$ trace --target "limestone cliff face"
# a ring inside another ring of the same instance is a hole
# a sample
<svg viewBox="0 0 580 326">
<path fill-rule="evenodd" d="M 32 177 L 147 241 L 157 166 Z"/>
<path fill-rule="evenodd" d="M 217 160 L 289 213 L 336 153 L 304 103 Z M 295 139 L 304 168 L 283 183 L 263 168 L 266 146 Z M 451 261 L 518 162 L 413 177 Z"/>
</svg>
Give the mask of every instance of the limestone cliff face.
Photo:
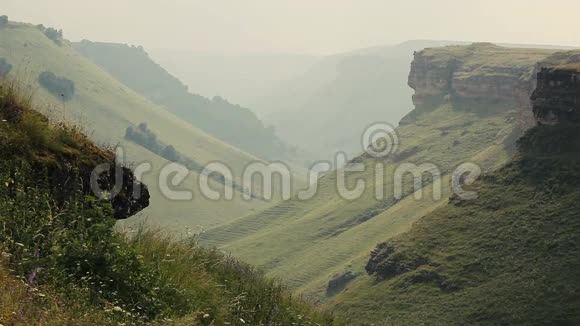
<svg viewBox="0 0 580 326">
<path fill-rule="evenodd" d="M 470 46 L 452 46 L 440 48 L 427 49 L 416 53 L 413 61 L 409 78 L 409 86 L 415 90 L 414 103 L 422 106 L 427 98 L 451 96 L 456 99 L 481 100 L 488 101 L 492 100 L 515 101 L 514 90 L 521 82 L 531 80 L 532 72 L 536 60 L 544 58 L 550 54 L 544 50 L 514 49 L 505 48 L 486 43 L 477 43 Z M 519 56 L 523 56 L 526 52 L 530 52 L 528 59 L 522 60 Z"/>
<path fill-rule="evenodd" d="M 520 154 L 508 171 L 516 166 L 524 172 L 519 177 L 529 178 L 541 186 L 535 193 L 539 193 L 548 188 L 552 197 L 552 191 L 563 191 L 566 184 L 574 188 L 578 187 L 577 172 L 578 162 L 567 165 L 559 165 L 571 158 L 562 154 L 574 154 L 572 161 L 577 160 L 580 144 L 580 56 L 575 56 L 574 52 L 559 53 L 532 66 L 535 78 L 522 78 L 516 83 L 510 85 L 514 88 L 504 94 L 512 93 L 512 99 L 521 100 L 521 110 L 527 109 L 526 114 L 532 117 L 532 125 L 537 127 L 530 130 L 518 142 Z M 454 284 L 449 282 L 445 275 L 441 275 L 430 269 L 439 266 L 431 260 L 434 256 L 420 256 L 415 248 L 408 246 L 401 246 L 397 238 L 380 244 L 372 251 L 365 267 L 366 272 L 379 280 L 389 279 L 404 274 L 414 275 L 409 278 L 411 283 L 428 281 L 433 282 L 442 290 L 455 290 Z M 501 100 L 502 93 L 497 87 L 496 92 L 488 95 Z M 448 204 L 458 206 L 463 205 L 452 196 Z M 495 184 L 497 180 L 495 176 L 490 179 Z M 513 176 L 509 176 L 509 182 L 514 181 Z M 554 62 L 563 63 L 552 67 Z M 562 170 L 568 172 L 560 172 L 563 166 L 567 167 Z M 546 184 L 556 183 L 553 187 Z M 531 157 L 531 160 L 521 158 Z M 484 88 L 483 92 L 490 89 Z"/>
<path fill-rule="evenodd" d="M 414 60 L 411 65 L 411 71 L 409 76 L 408 85 L 416 92 L 413 96 L 413 102 L 417 107 L 425 104 L 427 99 L 434 98 L 439 98 L 447 95 L 451 93 L 453 88 L 452 81 L 453 74 L 455 70 L 454 61 L 450 60 L 445 60 L 441 61 L 435 60 L 434 56 L 427 54 L 423 51 L 414 54 Z"/>
<path fill-rule="evenodd" d="M 580 64 L 577 68 L 572 67 L 557 68 L 542 68 L 537 75 L 537 87 L 532 96 L 533 112 L 537 123 L 541 125 L 553 125 L 563 123 L 571 123 L 576 124 L 580 123 Z"/>
<path fill-rule="evenodd" d="M 558 52 L 554 50 L 509 48 L 502 47 L 487 43 L 476 43 L 469 46 L 451 46 L 427 49 L 416 53 L 412 64 L 408 83 L 415 91 L 413 98 L 415 106 L 419 109 L 425 109 L 432 105 L 447 101 L 458 103 L 484 103 L 491 105 L 501 102 L 512 108 L 516 111 L 516 129 L 522 132 L 536 125 L 537 121 L 533 112 L 531 98 L 537 84 L 536 75 L 541 72 L 543 67 L 569 65 L 580 61 L 580 51 L 568 51 Z M 543 123 L 551 123 L 549 119 L 556 119 L 548 112 Z M 567 75 L 559 78 L 567 79 L 574 78 Z M 539 77 L 539 83 L 543 85 L 543 79 Z M 402 123 L 408 123 L 410 119 L 404 119 Z"/>
</svg>

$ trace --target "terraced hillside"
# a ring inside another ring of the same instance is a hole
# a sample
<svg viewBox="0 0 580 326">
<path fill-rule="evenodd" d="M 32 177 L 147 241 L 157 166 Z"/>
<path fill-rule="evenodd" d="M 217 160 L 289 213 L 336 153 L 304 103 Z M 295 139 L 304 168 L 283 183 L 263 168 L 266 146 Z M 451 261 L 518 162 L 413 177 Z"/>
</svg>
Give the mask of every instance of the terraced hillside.
<svg viewBox="0 0 580 326">
<path fill-rule="evenodd" d="M 580 51 L 552 56 L 551 61 L 559 61 L 563 68 L 542 70 L 538 77 L 538 86 L 533 95 L 533 107 L 536 121 L 543 124 L 531 129 L 519 142 L 519 151 L 515 160 L 503 168 L 482 178 L 470 190 L 478 192 L 478 199 L 466 201 L 453 196 L 447 205 L 425 216 L 403 235 L 389 239 L 374 249 L 366 265 L 367 275 L 359 278 L 327 303 L 341 313 L 358 321 L 380 320 L 397 325 L 414 325 L 418 324 L 445 325 L 487 324 L 500 325 L 574 325 L 580 323 L 580 278 L 577 270 L 580 265 L 580 207 L 577 200 L 580 195 L 578 169 L 580 165 L 579 149 L 580 97 L 579 70 L 573 71 L 578 66 Z"/>
<path fill-rule="evenodd" d="M 239 175 L 244 166 L 257 158 L 208 135 L 140 96 L 78 53 L 63 39 L 51 40 L 43 32 L 43 27 L 11 22 L 0 29 L 0 56 L 12 66 L 10 77 L 15 78 L 31 94 L 38 107 L 53 120 L 64 120 L 84 127 L 93 140 L 100 144 L 122 145 L 126 152 L 128 161 L 133 163 L 150 162 L 154 170 L 144 175 L 144 182 L 156 185 L 159 171 L 168 161 L 124 139 L 126 128 L 145 122 L 151 130 L 156 132 L 164 143 L 169 144 L 200 164 L 215 161 L 225 162 Z M 132 221 L 136 222 L 145 219 L 154 224 L 159 224 L 183 232 L 187 226 L 195 229 L 217 225 L 248 212 L 265 204 L 258 201 L 243 201 L 237 195 L 234 201 L 211 202 L 202 197 L 197 188 L 197 174 L 192 173 L 182 186 L 195 192 L 193 201 L 173 202 L 164 198 L 156 186 L 151 187 L 152 206 Z M 52 93 L 38 83 L 39 75 L 46 71 L 54 73 L 56 80 L 71 80 L 74 84 L 74 94 L 71 99 L 63 102 L 57 91 Z"/>
<path fill-rule="evenodd" d="M 399 151 L 385 159 L 376 159 L 364 154 L 353 161 L 365 163 L 366 172 L 347 172 L 348 184 L 352 186 L 356 179 L 366 180 L 367 187 L 360 199 L 348 200 L 339 197 L 336 188 L 336 172 L 320 179 L 320 189 L 313 199 L 302 201 L 297 198 L 256 214 L 250 215 L 204 233 L 201 238 L 208 244 L 218 246 L 249 262 L 264 268 L 272 275 L 280 276 L 299 292 L 305 292 L 323 300 L 334 292 L 334 280 L 348 279 L 339 289 L 347 285 L 350 278 L 361 275 L 370 250 L 378 243 L 409 230 L 413 223 L 446 203 L 446 199 L 450 196 L 450 174 L 460 164 L 467 162 L 478 164 L 486 174 L 505 164 L 511 156 L 521 103 L 517 91 L 519 83 L 529 83 L 537 62 L 544 60 L 555 51 L 550 50 L 510 49 L 487 44 L 476 44 L 469 46 L 458 46 L 429 49 L 416 54 L 409 83 L 415 90 L 415 110 L 403 119 L 397 130 Z M 425 187 L 422 199 L 416 201 L 408 177 L 404 184 L 404 197 L 401 201 L 394 198 L 393 172 L 403 163 L 423 164 L 430 163 L 438 167 L 442 175 L 442 200 L 433 200 L 431 178 L 424 176 Z M 376 163 L 382 163 L 386 166 L 384 179 L 375 186 Z M 487 93 L 483 94 L 472 91 L 483 80 L 488 82 Z M 386 191 L 384 199 L 378 201 L 374 195 L 378 186 Z M 454 80 L 465 80 L 464 84 L 455 84 Z M 514 82 L 506 85 L 505 80 Z"/>
</svg>

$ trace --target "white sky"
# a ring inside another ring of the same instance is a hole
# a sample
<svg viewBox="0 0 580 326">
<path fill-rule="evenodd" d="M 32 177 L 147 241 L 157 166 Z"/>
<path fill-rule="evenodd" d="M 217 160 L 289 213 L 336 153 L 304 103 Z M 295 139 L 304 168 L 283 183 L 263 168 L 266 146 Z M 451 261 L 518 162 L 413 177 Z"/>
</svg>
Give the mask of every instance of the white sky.
<svg viewBox="0 0 580 326">
<path fill-rule="evenodd" d="M 232 53 L 247 52 L 276 52 L 328 54 L 376 45 L 391 44 L 413 39 L 434 39 L 580 46 L 580 0 L 421 0 L 401 1 L 377 0 L 109 0 L 0 0 L 0 14 L 6 14 L 13 20 L 39 23 L 64 29 L 66 37 L 72 40 L 87 39 L 95 41 L 110 41 L 142 45 L 148 48 L 160 48 Z"/>
</svg>

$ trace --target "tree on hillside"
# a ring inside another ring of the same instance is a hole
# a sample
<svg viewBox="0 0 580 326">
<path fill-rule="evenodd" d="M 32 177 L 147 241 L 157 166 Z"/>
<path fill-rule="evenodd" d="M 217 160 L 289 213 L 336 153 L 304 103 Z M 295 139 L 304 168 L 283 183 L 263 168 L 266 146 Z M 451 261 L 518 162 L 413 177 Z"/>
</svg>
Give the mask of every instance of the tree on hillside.
<svg viewBox="0 0 580 326">
<path fill-rule="evenodd" d="M 8 21 L 8 16 L 4 15 L 3 15 L 1 16 L 0 17 L 0 27 L 2 27 L 8 24 L 9 20 Z"/>
<path fill-rule="evenodd" d="M 161 154 L 161 156 L 168 160 L 173 162 L 177 162 L 179 160 L 179 156 L 176 150 L 173 145 L 167 145 L 163 150 Z"/>
<path fill-rule="evenodd" d="M 148 126 L 146 122 L 143 122 L 139 124 L 138 127 L 142 132 L 148 132 Z"/>
<path fill-rule="evenodd" d="M 65 101 L 72 99 L 75 93 L 75 86 L 74 82 L 66 78 L 56 76 L 53 72 L 45 71 L 40 74 L 38 78 L 39 84 L 49 91 L 53 95 L 57 97 L 61 98 Z"/>
<path fill-rule="evenodd" d="M 44 34 L 45 34 L 47 38 L 51 39 L 52 41 L 58 45 L 62 45 L 63 32 L 62 29 L 58 30 L 54 28 L 50 27 L 44 30 Z"/>
</svg>

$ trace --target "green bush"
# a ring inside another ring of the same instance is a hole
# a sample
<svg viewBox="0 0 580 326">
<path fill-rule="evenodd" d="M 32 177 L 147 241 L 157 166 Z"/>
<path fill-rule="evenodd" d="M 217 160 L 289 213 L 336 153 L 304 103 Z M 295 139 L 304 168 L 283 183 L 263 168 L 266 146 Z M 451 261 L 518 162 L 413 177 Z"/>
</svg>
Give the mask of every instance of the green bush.
<svg viewBox="0 0 580 326">
<path fill-rule="evenodd" d="M 54 28 L 50 27 L 48 28 L 43 28 L 42 30 L 46 36 L 48 38 L 58 45 L 62 45 L 63 33 L 62 29 L 58 30 Z"/>
<path fill-rule="evenodd" d="M 9 21 L 8 16 L 4 15 L 0 16 L 0 27 L 6 26 L 7 25 Z"/>
<path fill-rule="evenodd" d="M 131 141 L 172 162 L 177 162 L 182 160 L 182 156 L 178 152 L 172 145 L 167 145 L 160 141 L 155 133 L 149 129 L 147 123 L 143 122 L 136 127 L 130 126 L 126 129 L 125 138 Z"/>
<path fill-rule="evenodd" d="M 57 76 L 53 72 L 45 71 L 40 74 L 38 78 L 38 82 L 54 96 L 60 98 L 64 101 L 68 101 L 72 99 L 75 93 L 75 86 L 74 82 L 66 78 Z"/>
</svg>

